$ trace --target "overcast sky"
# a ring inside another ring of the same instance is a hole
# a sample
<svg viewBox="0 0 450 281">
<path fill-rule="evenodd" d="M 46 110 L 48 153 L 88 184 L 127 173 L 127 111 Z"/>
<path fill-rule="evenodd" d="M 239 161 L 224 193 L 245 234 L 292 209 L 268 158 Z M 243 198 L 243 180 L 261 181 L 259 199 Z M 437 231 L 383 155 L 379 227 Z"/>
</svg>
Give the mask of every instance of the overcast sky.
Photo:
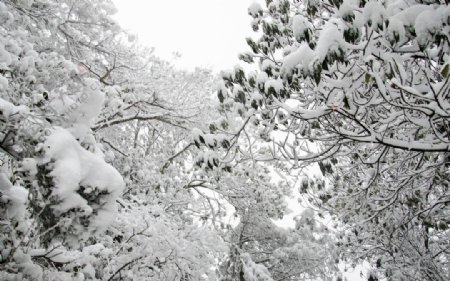
<svg viewBox="0 0 450 281">
<path fill-rule="evenodd" d="M 251 19 L 247 12 L 248 8 L 255 0 L 137 0 L 114 0 L 118 10 L 117 18 L 122 27 L 138 35 L 139 41 L 148 46 L 155 47 L 155 53 L 161 57 L 172 62 L 176 65 L 183 68 L 192 69 L 197 66 L 210 67 L 217 71 L 231 68 L 239 62 L 237 57 L 240 52 L 249 50 L 245 42 L 245 38 L 252 35 L 250 24 Z M 174 52 L 181 54 L 181 58 L 174 59 Z"/>
</svg>

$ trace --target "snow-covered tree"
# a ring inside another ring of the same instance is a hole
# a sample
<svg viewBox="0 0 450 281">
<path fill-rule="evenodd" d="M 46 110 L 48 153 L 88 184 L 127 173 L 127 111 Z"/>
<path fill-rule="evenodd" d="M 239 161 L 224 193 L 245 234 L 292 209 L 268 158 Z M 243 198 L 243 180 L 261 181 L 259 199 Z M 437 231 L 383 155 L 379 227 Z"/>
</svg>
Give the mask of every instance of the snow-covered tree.
<svg viewBox="0 0 450 281">
<path fill-rule="evenodd" d="M 443 1 L 360 1 L 356 0 L 321 1 L 267 0 L 265 9 L 255 2 L 249 9 L 256 38 L 246 39 L 251 51 L 239 56 L 244 62 L 257 64 L 258 70 L 246 72 L 238 66 L 234 71 L 222 73 L 223 82 L 218 91 L 225 123 L 239 123 L 231 129 L 223 128 L 229 144 L 224 157 L 227 162 L 231 156 L 240 161 L 259 161 L 280 160 L 282 170 L 291 171 L 317 163 L 326 179 L 305 178 L 300 188 L 312 204 L 330 213 L 339 224 L 335 229 L 343 229 L 339 245 L 342 259 L 348 263 L 358 263 L 362 260 L 369 260 L 374 268 L 374 273 L 392 280 L 445 280 L 449 278 L 449 169 L 450 132 L 449 127 L 450 102 L 449 49 L 450 7 Z M 254 130 L 259 139 L 244 147 L 236 138 L 246 139 L 246 130 Z"/>
<path fill-rule="evenodd" d="M 221 265 L 221 280 L 266 280 L 256 275 L 264 276 L 270 280 L 334 280 L 337 273 L 337 258 L 335 254 L 334 236 L 324 227 L 317 222 L 311 210 L 307 210 L 299 216 L 294 229 L 285 229 L 275 226 L 270 217 L 251 208 L 247 208 L 240 216 L 240 223 L 231 232 L 232 245 L 229 254 Z M 249 278 L 245 275 L 257 277 Z"/>
<path fill-rule="evenodd" d="M 183 188 L 191 179 L 188 156 L 183 154 L 190 147 L 188 130 L 206 116 L 206 108 L 199 110 L 198 103 L 207 104 L 207 94 L 212 77 L 207 71 L 199 70 L 193 73 L 174 70 L 169 64 L 154 57 L 150 50 L 142 48 L 130 39 L 111 18 L 114 8 L 110 1 L 4 1 L 0 3 L 0 141 L 2 166 L 0 176 L 0 206 L 2 210 L 0 230 L 0 280 L 131 280 L 135 279 L 156 280 L 214 280 L 214 265 L 217 254 L 227 250 L 220 238 L 209 224 L 202 225 L 195 220 L 194 214 L 204 215 L 209 210 L 201 208 L 203 197 L 197 200 L 189 188 Z"/>
<path fill-rule="evenodd" d="M 207 90 L 214 80 L 208 72 L 200 70 L 194 73 L 173 70 L 168 64 L 154 62 L 150 72 L 144 79 L 129 83 L 136 86 L 126 94 L 134 98 L 150 98 L 141 102 L 133 101 L 136 107 L 127 107 L 110 112 L 105 112 L 106 117 L 98 123 L 107 125 L 99 126 L 96 132 L 115 157 L 111 160 L 124 177 L 126 188 L 120 201 L 118 224 L 112 227 L 110 234 L 116 241 L 110 246 L 116 249 L 117 257 L 108 269 L 117 278 L 156 280 L 215 280 L 214 263 L 219 254 L 227 249 L 211 221 L 220 214 L 219 206 L 209 200 L 215 200 L 204 193 L 198 183 L 209 181 L 198 177 L 192 168 L 195 157 L 191 137 L 191 128 L 204 126 L 201 121 L 207 118 L 208 95 L 212 92 Z M 124 104 L 123 97 L 118 96 L 119 101 Z M 197 105 L 203 102 L 203 108 Z"/>
<path fill-rule="evenodd" d="M 337 271 L 334 243 L 334 236 L 332 232 L 318 224 L 309 210 L 304 212 L 297 228 L 285 230 L 276 226 L 273 220 L 282 219 L 287 210 L 286 197 L 291 195 L 292 188 L 283 178 L 276 182 L 271 178 L 275 176 L 266 165 L 242 159 L 227 162 L 227 156 L 230 152 L 230 142 L 224 135 L 215 138 L 213 134 L 197 132 L 193 141 L 201 148 L 222 150 L 225 154 L 219 163 L 218 158 L 221 153 L 211 153 L 207 149 L 205 154 L 200 153 L 197 165 L 202 167 L 208 177 L 215 180 L 195 182 L 200 186 L 206 189 L 219 197 L 219 204 L 223 201 L 233 211 L 234 223 L 227 224 L 222 236 L 229 245 L 229 253 L 220 261 L 219 274 L 220 280 L 228 281 L 273 280 L 296 280 L 300 278 L 311 280 L 332 280 Z M 217 133 L 224 125 L 225 120 L 219 120 L 210 124 L 209 129 Z M 244 131 L 251 144 L 250 132 Z M 232 149 L 239 150 L 237 143 Z M 238 143 L 245 147 L 246 141 Z"/>
<path fill-rule="evenodd" d="M 62 279 L 68 276 L 81 278 L 84 272 L 55 273 L 71 261 L 71 253 L 63 249 L 74 249 L 73 255 L 81 253 L 80 243 L 85 243 L 91 236 L 104 230 L 112 222 L 117 211 L 116 202 L 125 186 L 121 176 L 112 166 L 105 162 L 100 148 L 94 149 L 97 144 L 90 129 L 103 107 L 105 93 L 99 80 L 83 74 L 83 70 L 69 54 L 69 50 L 83 46 L 93 54 L 94 42 L 86 42 L 92 38 L 103 39 L 99 34 L 117 33 L 116 25 L 109 20 L 109 3 L 29 1 L 5 1 L 0 4 L 0 17 L 2 24 L 0 29 L 1 75 L 2 85 L 0 95 L 2 161 L 8 163 L 2 166 L 1 203 L 2 212 L 1 239 L 1 275 L 3 280 L 30 279 L 34 280 L 49 279 Z M 89 16 L 84 13 L 85 8 L 96 12 L 95 17 L 85 21 Z M 90 28 L 94 23 L 105 24 L 105 28 Z M 92 146 L 91 150 L 84 149 L 88 144 Z M 72 43 L 68 42 L 67 37 L 72 37 Z M 77 30 L 72 27 L 82 25 Z"/>
</svg>

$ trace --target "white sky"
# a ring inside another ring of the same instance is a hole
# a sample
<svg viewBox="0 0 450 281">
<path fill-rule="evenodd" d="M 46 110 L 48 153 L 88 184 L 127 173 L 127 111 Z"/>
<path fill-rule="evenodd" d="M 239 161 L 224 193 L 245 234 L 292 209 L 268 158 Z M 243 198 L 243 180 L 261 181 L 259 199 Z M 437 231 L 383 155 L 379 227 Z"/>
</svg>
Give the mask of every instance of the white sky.
<svg viewBox="0 0 450 281">
<path fill-rule="evenodd" d="M 250 26 L 251 18 L 248 14 L 248 8 L 254 0 L 126 0 L 113 0 L 117 7 L 118 11 L 116 18 L 123 27 L 138 36 L 140 42 L 151 47 L 155 47 L 155 53 L 162 58 L 172 62 L 179 67 L 193 70 L 197 66 L 212 68 L 216 71 L 233 68 L 239 61 L 236 56 L 241 52 L 250 50 L 245 41 L 246 37 L 252 36 L 253 32 Z M 174 52 L 180 53 L 182 58 L 175 58 Z"/>
</svg>

